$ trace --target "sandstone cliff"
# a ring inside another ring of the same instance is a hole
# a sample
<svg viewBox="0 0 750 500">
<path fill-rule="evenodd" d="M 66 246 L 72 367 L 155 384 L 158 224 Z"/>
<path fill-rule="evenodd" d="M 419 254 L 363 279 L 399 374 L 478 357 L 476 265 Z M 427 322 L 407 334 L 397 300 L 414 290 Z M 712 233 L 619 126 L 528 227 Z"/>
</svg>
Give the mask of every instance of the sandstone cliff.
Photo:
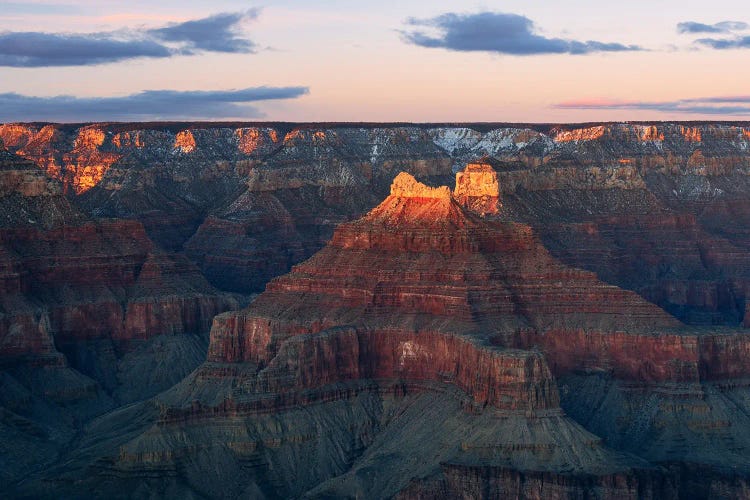
<svg viewBox="0 0 750 500">
<path fill-rule="evenodd" d="M 237 306 L 237 300 L 212 288 L 185 257 L 165 254 L 148 239 L 142 225 L 135 221 L 87 218 L 63 197 L 63 186 L 33 164 L 7 152 L 0 152 L 0 268 L 0 423 L 4 464 L 0 479 L 0 489 L 8 489 L 8 485 L 56 460 L 86 421 L 121 404 L 151 396 L 174 384 L 201 362 L 205 352 L 205 335 L 215 314 Z M 165 362 L 173 366 L 158 366 Z"/>
<path fill-rule="evenodd" d="M 679 498 L 686 476 L 646 452 L 652 463 L 637 456 L 645 450 L 632 445 L 626 453 L 612 448 L 565 415 L 555 378 L 586 369 L 624 383 L 637 380 L 646 393 L 664 382 L 696 384 L 745 375 L 743 334 L 729 342 L 713 333 L 689 338 L 678 321 L 637 295 L 599 281 L 594 274 L 565 266 L 549 254 L 528 226 L 491 216 L 481 207 L 463 206 L 447 187 L 431 188 L 402 173 L 395 177 L 388 198 L 361 219 L 338 226 L 329 245 L 286 275 L 275 279 L 247 309 L 215 317 L 206 363 L 177 386 L 133 410 L 146 419 L 126 435 L 117 433 L 94 449 L 98 473 L 86 479 L 84 487 L 110 491 L 141 481 L 143 493 L 194 492 L 214 496 L 209 484 L 227 484 L 227 496 L 348 496 L 428 498 L 477 493 L 491 498 L 522 490 L 525 498 L 552 491 L 566 499 L 597 490 L 602 498 Z M 97 435 L 127 417 L 115 414 L 100 420 L 83 441 L 93 443 Z M 75 467 L 89 467 L 92 449 L 84 447 L 70 458 Z M 199 465 L 209 458 L 222 466 L 211 473 Z M 478 191 L 499 201 L 500 194 L 483 184 Z M 63 482 L 78 474 L 59 470 Z M 465 184 L 453 192 L 473 196 Z M 731 480 L 717 473 L 717 487 Z M 157 473 L 169 480 L 143 480 Z M 568 362 L 579 351 L 584 361 Z M 72 495 L 77 487 L 63 486 Z"/>
<path fill-rule="evenodd" d="M 2 314 L 2 431 L 15 464 L 0 479 L 27 496 L 75 497 L 86 491 L 116 494 L 228 497 L 353 496 L 449 497 L 464 494 L 577 497 L 595 494 L 602 498 L 741 497 L 748 493 L 747 384 L 747 291 L 750 274 L 749 133 L 746 124 L 654 124 L 574 126 L 409 126 L 253 124 L 182 124 L 0 125 L 2 143 L 34 164 L 3 151 L 0 167 Z M 266 291 L 247 311 L 215 317 L 209 346 L 203 336 L 214 314 L 237 304 L 205 281 L 229 291 Z M 118 403 L 140 400 L 176 383 L 175 387 L 149 401 L 116 410 Z M 434 188 L 453 171 L 458 173 L 455 189 Z M 58 455 L 86 421 L 91 423 L 64 455 Z M 29 469 L 34 476 L 21 486 L 17 481 Z"/>
<path fill-rule="evenodd" d="M 496 169 L 506 217 L 533 226 L 554 256 L 573 266 L 589 269 L 608 282 L 635 291 L 690 324 L 742 324 L 749 273 L 746 263 L 750 217 L 747 198 L 750 126 L 739 124 L 620 123 L 585 126 L 412 126 L 253 124 L 100 124 L 77 126 L 8 124 L 0 126 L 0 140 L 63 182 L 64 188 L 89 215 L 139 219 L 150 238 L 168 250 L 183 250 L 213 284 L 228 291 L 261 292 L 266 282 L 323 247 L 337 224 L 357 218 L 376 205 L 397 172 L 404 169 L 422 180 L 444 181 L 452 168 L 459 171 L 468 163 L 482 161 Z M 486 204 L 485 213 L 495 211 L 495 202 L 479 192 L 478 197 L 460 202 Z M 465 174 L 464 185 L 487 184 L 479 171 Z"/>
</svg>

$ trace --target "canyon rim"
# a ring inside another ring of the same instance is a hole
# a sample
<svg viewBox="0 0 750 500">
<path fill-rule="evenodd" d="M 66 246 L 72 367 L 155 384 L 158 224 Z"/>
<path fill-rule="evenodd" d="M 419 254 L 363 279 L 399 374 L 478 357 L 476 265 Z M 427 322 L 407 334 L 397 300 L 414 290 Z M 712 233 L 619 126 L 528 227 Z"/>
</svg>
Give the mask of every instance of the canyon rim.
<svg viewBox="0 0 750 500">
<path fill-rule="evenodd" d="M 485 0 L 475 5 L 450 0 L 377 2 L 279 0 L 264 4 L 240 0 L 150 1 L 0 0 L 0 500 L 274 500 L 279 499 L 476 500 L 750 500 L 750 91 L 750 3 L 736 0 L 635 2 Z"/>
</svg>

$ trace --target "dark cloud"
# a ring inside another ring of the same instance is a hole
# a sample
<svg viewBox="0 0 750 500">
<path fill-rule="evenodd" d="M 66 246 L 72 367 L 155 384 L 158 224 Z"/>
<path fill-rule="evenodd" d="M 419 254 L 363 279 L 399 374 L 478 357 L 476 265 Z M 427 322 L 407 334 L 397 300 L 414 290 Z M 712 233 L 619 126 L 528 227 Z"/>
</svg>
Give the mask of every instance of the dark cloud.
<svg viewBox="0 0 750 500">
<path fill-rule="evenodd" d="M 205 18 L 167 26 L 159 29 L 149 30 L 148 33 L 158 39 L 167 42 L 183 42 L 187 45 L 185 50 L 200 50 L 217 52 L 244 53 L 252 52 L 255 45 L 252 41 L 237 36 L 238 25 L 244 20 L 257 19 L 259 12 L 256 8 L 244 13 L 227 13 L 219 14 Z"/>
<path fill-rule="evenodd" d="M 402 32 L 402 36 L 407 42 L 424 47 L 441 48 L 458 51 L 483 51 L 522 56 L 542 54 L 586 54 L 596 52 L 614 52 L 644 50 L 638 46 L 594 41 L 579 41 L 556 38 L 549 38 L 535 33 L 534 23 L 529 19 L 520 15 L 504 13 L 483 12 L 474 14 L 461 14 L 449 13 L 428 19 L 408 19 L 407 23 L 412 26 L 428 28 L 437 32 L 436 37 L 418 29 Z"/>
<path fill-rule="evenodd" d="M 224 91 L 190 91 L 152 90 L 121 97 L 86 98 L 70 96 L 38 97 L 11 93 L 0 94 L 0 122 L 19 121 L 52 121 L 69 122 L 92 121 L 131 121 L 144 120 L 245 118 L 263 116 L 256 108 L 247 104 L 261 101 L 296 98 L 310 93 L 308 87 L 256 87 L 247 89 Z"/>
<path fill-rule="evenodd" d="M 30 32 L 13 32 L 0 35 L 0 66 L 21 67 L 68 66 L 85 65 L 92 65 L 141 57 L 149 57 L 154 58 L 169 57 L 173 54 L 171 49 L 152 40 L 122 40 L 114 38 L 111 34 L 72 35 Z"/>
<path fill-rule="evenodd" d="M 714 24 L 706 24 L 695 22 L 685 22 L 677 24 L 677 29 L 679 33 L 688 34 L 706 34 L 733 35 L 732 37 L 718 38 L 702 38 L 695 40 L 696 44 L 706 47 L 718 50 L 750 48 L 750 36 L 743 36 L 738 32 L 747 31 L 750 27 L 747 23 L 738 21 L 725 21 Z"/>
<path fill-rule="evenodd" d="M 743 31 L 749 28 L 747 23 L 736 21 L 724 21 L 712 25 L 689 21 L 687 22 L 678 23 L 677 27 L 678 33 L 689 34 L 700 34 L 711 33 L 715 34 L 722 33 L 731 33 L 737 31 Z"/>
<path fill-rule="evenodd" d="M 690 114 L 727 115 L 735 116 L 740 115 L 750 115 L 750 96 L 718 96 L 693 99 L 686 99 L 671 101 L 644 102 L 595 100 L 572 101 L 556 104 L 554 108 L 561 109 L 594 110 L 624 110 L 653 111 L 667 113 Z"/>
<path fill-rule="evenodd" d="M 259 12 L 255 9 L 241 13 L 219 14 L 206 18 L 167 26 L 159 29 L 104 32 L 100 33 L 78 34 L 31 32 L 0 32 L 0 66 L 19 67 L 39 67 L 96 65 L 138 58 L 164 58 L 179 55 L 192 55 L 204 52 L 249 53 L 253 51 L 255 44 L 238 33 L 240 22 L 257 18 Z"/>
<path fill-rule="evenodd" d="M 750 36 L 746 36 L 742 37 L 737 37 L 730 39 L 703 38 L 695 41 L 695 43 L 711 48 L 719 50 L 750 48 Z"/>
</svg>

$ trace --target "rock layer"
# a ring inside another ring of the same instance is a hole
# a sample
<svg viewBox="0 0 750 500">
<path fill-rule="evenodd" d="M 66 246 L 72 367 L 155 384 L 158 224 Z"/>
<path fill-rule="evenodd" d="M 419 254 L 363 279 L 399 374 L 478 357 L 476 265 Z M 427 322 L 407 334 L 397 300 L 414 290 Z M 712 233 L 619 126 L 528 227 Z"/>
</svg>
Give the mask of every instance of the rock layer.
<svg viewBox="0 0 750 500">
<path fill-rule="evenodd" d="M 746 497 L 750 446 L 744 431 L 748 425 L 746 303 L 749 271 L 748 129 L 745 124 L 660 124 L 573 126 L 451 126 L 132 124 L 76 126 L 7 125 L 0 127 L 3 144 L 33 161 L 36 166 L 4 153 L 0 177 L 4 218 L 0 254 L 3 297 L 2 336 L 2 432 L 14 463 L 0 477 L 25 496 L 74 497 L 93 490 L 109 496 L 131 490 L 142 496 L 365 497 L 443 498 L 462 494 L 617 498 Z M 210 287 L 201 274 L 226 290 L 266 290 L 248 310 L 215 318 L 208 347 L 197 331 L 207 329 L 211 316 L 235 303 Z M 468 162 L 453 190 L 431 186 Z M 177 382 L 177 386 L 150 400 L 108 412 L 116 404 L 143 399 Z M 22 485 L 15 482 L 27 467 L 35 474 Z M 78 424 L 91 422 L 73 443 Z M 37 450 L 33 457 L 17 453 L 24 447 Z M 192 373 L 207 348 L 208 360 Z M 72 442 L 63 459 L 55 454 Z"/>
<path fill-rule="evenodd" d="M 3 437 L 3 472 L 0 476 L 0 489 L 7 490 L 13 482 L 52 463 L 75 436 L 83 422 L 120 404 L 151 396 L 175 383 L 174 376 L 159 371 L 155 358 L 172 363 L 171 371 L 183 375 L 203 359 L 186 356 L 201 334 L 205 335 L 215 314 L 237 306 L 237 300 L 212 288 L 185 257 L 164 253 L 148 239 L 142 225 L 135 221 L 87 218 L 63 197 L 63 187 L 33 164 L 7 152 L 0 152 L 0 205 L 5 210 L 0 222 L 0 390 L 0 433 Z M 137 373 L 130 365 L 151 366 L 151 373 Z M 133 362 L 128 355 L 138 351 L 139 360 Z"/>
<path fill-rule="evenodd" d="M 362 219 L 339 226 L 328 246 L 284 276 L 271 281 L 264 292 L 244 312 L 220 314 L 213 322 L 207 362 L 182 383 L 155 399 L 157 425 L 119 444 L 119 456 L 106 458 L 101 473 L 88 481 L 105 488 L 146 475 L 155 470 L 173 470 L 180 477 L 179 463 L 204 461 L 207 440 L 233 443 L 217 457 L 231 468 L 250 461 L 242 485 L 265 496 L 344 496 L 348 495 L 426 497 L 482 490 L 498 496 L 522 485 L 525 496 L 553 489 L 565 497 L 596 490 L 605 498 L 676 497 L 679 478 L 634 456 L 614 451 L 566 417 L 559 405 L 560 396 L 544 356 L 538 351 L 513 348 L 515 344 L 539 343 L 553 360 L 558 353 L 553 346 L 534 341 L 530 331 L 542 336 L 591 331 L 617 346 L 628 345 L 634 335 L 617 336 L 613 330 L 624 326 L 643 335 L 681 326 L 675 319 L 633 293 L 602 283 L 591 273 L 568 268 L 551 257 L 528 227 L 473 212 L 460 205 L 448 188 L 430 188 L 404 173 L 393 180 L 390 196 Z M 442 426 L 462 425 L 437 442 L 434 455 L 425 455 L 418 445 L 392 454 L 401 424 L 424 432 L 430 426 L 408 406 L 428 403 L 445 408 L 450 416 Z M 332 419 L 327 431 L 298 435 L 297 414 L 304 409 L 315 421 Z M 341 446 L 344 456 L 334 453 L 311 467 L 300 452 L 308 447 Z M 263 442 L 279 451 L 259 454 L 260 442 L 249 436 L 267 434 L 267 424 L 287 429 L 274 441 Z M 649 362 L 664 369 L 672 366 L 679 353 L 644 350 Z M 396 473 L 391 469 L 408 460 L 424 462 L 415 481 L 409 467 Z M 629 359 L 612 356 L 616 377 L 627 372 Z M 281 482 L 273 471 L 281 467 L 300 480 Z M 359 470 L 382 470 L 367 479 L 359 477 Z M 197 428 L 211 429 L 209 437 L 194 433 Z M 186 435 L 185 444 L 163 446 Z"/>
<path fill-rule="evenodd" d="M 533 226 L 553 255 L 571 266 L 589 269 L 607 282 L 635 291 L 690 324 L 743 324 L 748 280 L 748 183 L 750 140 L 748 124 L 611 123 L 586 126 L 511 126 L 496 124 L 409 127 L 335 124 L 183 124 L 101 124 L 78 126 L 8 124 L 0 126 L 0 137 L 9 148 L 26 156 L 65 184 L 68 193 L 81 193 L 75 199 L 90 215 L 135 218 L 143 223 L 150 238 L 169 250 L 184 250 L 214 285 L 230 291 L 260 292 L 268 280 L 283 273 L 325 245 L 337 224 L 358 218 L 378 203 L 398 170 L 406 170 L 421 179 L 438 180 L 469 162 L 495 166 L 507 217 Z M 464 174 L 473 190 L 495 185 L 476 172 Z M 482 194 L 471 203 L 489 204 L 478 212 L 493 213 L 494 202 Z M 221 236 L 227 229 L 234 235 L 230 245 Z"/>
<path fill-rule="evenodd" d="M 469 163 L 462 171 L 457 173 L 454 195 L 459 204 L 481 214 L 498 214 L 501 207 L 500 198 L 500 190 L 496 171 L 487 160 L 476 163 Z"/>
</svg>

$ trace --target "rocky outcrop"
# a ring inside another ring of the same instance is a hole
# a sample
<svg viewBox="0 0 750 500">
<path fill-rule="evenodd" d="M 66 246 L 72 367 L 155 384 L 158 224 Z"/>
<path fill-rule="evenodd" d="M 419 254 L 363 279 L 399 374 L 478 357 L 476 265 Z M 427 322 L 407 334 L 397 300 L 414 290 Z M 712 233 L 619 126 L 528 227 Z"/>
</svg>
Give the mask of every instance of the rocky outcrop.
<svg viewBox="0 0 750 500">
<path fill-rule="evenodd" d="M 237 305 L 236 300 L 213 289 L 204 279 L 196 267 L 183 257 L 165 254 L 148 239 L 142 225 L 135 221 L 88 218 L 76 210 L 63 195 L 61 185 L 29 162 L 7 153 L 2 153 L 0 204 L 7 210 L 0 222 L 0 267 L 2 290 L 0 301 L 0 362 L 4 366 L 40 366 L 73 367 L 92 377 L 109 390 L 114 390 L 110 378 L 91 366 L 110 363 L 88 348 L 93 343 L 109 342 L 109 351 L 127 352 L 131 343 L 144 341 L 163 335 L 207 333 L 214 315 Z M 95 134 L 91 137 L 81 135 L 82 147 L 90 140 L 97 145 L 102 137 Z M 117 366 L 107 366 L 110 374 L 117 370 Z"/>
<path fill-rule="evenodd" d="M 87 126 L 2 125 L 2 143 L 33 162 L 20 167 L 15 156 L 0 173 L 6 219 L 0 251 L 0 274 L 5 315 L 0 318 L 3 372 L 3 434 L 41 451 L 36 458 L 12 457 L 40 472 L 18 487 L 20 495 L 77 497 L 85 490 L 113 494 L 135 488 L 143 496 L 216 496 L 216 483 L 230 497 L 362 497 L 541 496 L 622 498 L 741 497 L 747 493 L 748 336 L 744 329 L 750 272 L 749 127 L 742 124 L 625 124 L 572 126 L 413 126 L 250 124 L 102 124 Z M 50 425 L 53 418 L 85 421 L 119 403 L 137 401 L 178 383 L 156 398 L 105 414 L 86 428 L 57 467 L 56 451 L 75 435 L 75 424 Z M 206 283 L 204 276 L 227 291 L 266 291 L 245 311 L 216 316 L 207 347 L 201 335 L 217 312 L 236 304 Z M 433 187 L 457 170 L 456 188 Z M 23 410 L 52 402 L 58 413 Z M 12 482 L 21 469 L 1 473 Z"/>
<path fill-rule="evenodd" d="M 497 173 L 490 163 L 486 162 L 469 163 L 464 170 L 457 173 L 456 180 L 456 186 L 453 194 L 458 203 L 467 208 L 482 215 L 489 214 L 498 214 L 501 208 L 500 195 Z"/>
<path fill-rule="evenodd" d="M 247 310 L 216 316 L 212 329 L 207 362 L 177 386 L 152 402 L 158 410 L 137 435 L 99 455 L 103 475 L 89 480 L 102 489 L 165 469 L 180 475 L 178 464 L 203 462 L 208 441 L 232 444 L 215 456 L 230 469 L 247 462 L 247 473 L 233 487 L 283 496 L 364 496 L 424 495 L 421 484 L 440 485 L 439 493 L 488 489 L 500 495 L 522 482 L 528 494 L 552 488 L 572 497 L 582 491 L 602 490 L 606 496 L 675 495 L 670 475 L 633 456 L 614 451 L 566 417 L 559 406 L 560 396 L 545 358 L 557 359 L 553 348 L 524 335 L 595 331 L 616 344 L 623 342 L 614 332 L 619 326 L 642 332 L 679 327 L 679 322 L 636 295 L 601 282 L 591 273 L 568 268 L 550 256 L 528 226 L 480 215 L 462 206 L 447 187 L 432 188 L 403 173 L 395 177 L 388 198 L 360 220 L 341 225 L 325 248 L 284 276 L 274 279 Z M 406 429 L 421 437 L 426 431 L 424 405 L 442 408 L 445 436 L 424 448 L 401 433 Z M 311 447 L 337 450 L 311 465 L 302 451 Z M 665 369 L 673 359 L 645 349 L 648 361 Z M 298 422 L 300 411 L 314 422 L 329 422 L 321 432 Z M 631 362 L 626 355 L 611 361 L 624 374 Z M 524 344 L 521 339 L 550 351 L 544 355 Z M 280 481 L 279 470 L 299 480 Z M 194 479 L 176 483 L 199 489 Z M 269 428 L 285 429 L 271 439 Z M 377 471 L 365 479 L 360 471 Z M 238 429 L 228 422 L 247 422 Z M 421 461 L 418 469 L 406 464 Z M 202 436 L 191 429 L 206 429 Z"/>
<path fill-rule="evenodd" d="M 607 123 L 582 126 L 515 126 L 491 125 L 416 127 L 360 125 L 186 124 L 102 124 L 78 126 L 0 125 L 0 138 L 14 151 L 21 153 L 60 180 L 86 212 L 98 216 L 135 218 L 143 223 L 149 237 L 171 252 L 183 249 L 213 284 L 230 291 L 259 292 L 272 277 L 280 275 L 324 246 L 336 225 L 361 216 L 380 202 L 397 171 L 406 170 L 421 180 L 443 181 L 451 168 L 461 170 L 467 164 L 490 164 L 495 170 L 506 217 L 533 226 L 553 255 L 570 265 L 592 271 L 608 282 L 635 291 L 688 323 L 739 325 L 743 322 L 748 270 L 740 262 L 750 243 L 750 233 L 743 229 L 750 221 L 747 199 L 749 127 L 742 124 Z M 493 173 L 470 172 L 464 171 L 456 196 L 461 204 L 475 203 L 477 213 L 493 214 L 497 205 L 481 190 L 494 188 Z M 648 255 L 666 242 L 676 244 L 680 251 Z M 460 194 L 461 189 L 477 189 L 477 197 Z M 231 245 L 221 237 L 225 230 L 231 234 Z M 671 220 L 679 220 L 680 231 L 674 231 Z"/>
</svg>

